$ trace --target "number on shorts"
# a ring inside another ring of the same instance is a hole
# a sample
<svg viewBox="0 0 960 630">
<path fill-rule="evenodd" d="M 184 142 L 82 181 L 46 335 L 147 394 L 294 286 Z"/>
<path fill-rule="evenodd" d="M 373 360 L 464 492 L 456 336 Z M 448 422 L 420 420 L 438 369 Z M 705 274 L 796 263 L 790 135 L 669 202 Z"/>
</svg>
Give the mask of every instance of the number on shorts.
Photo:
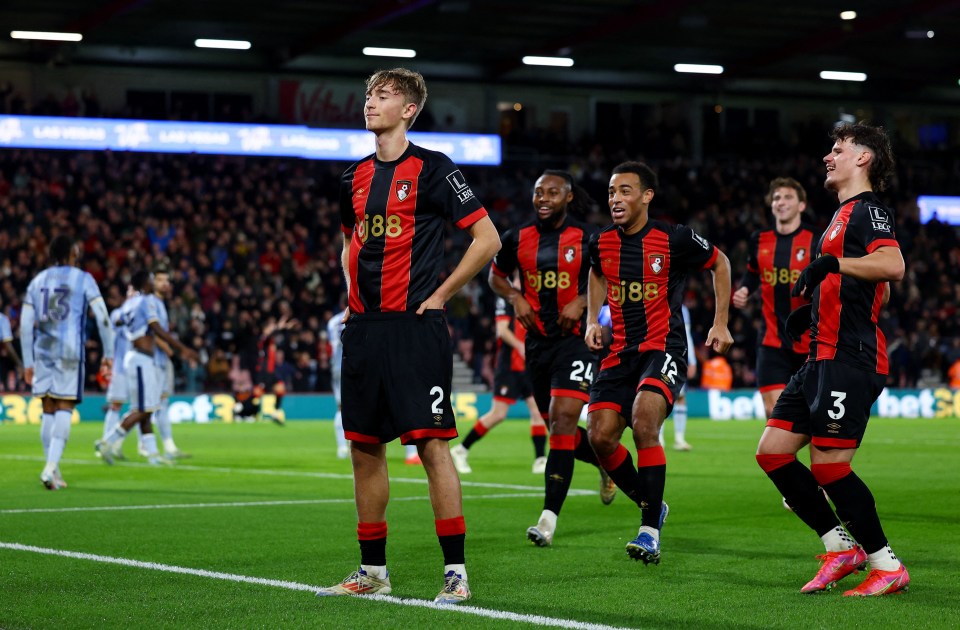
<svg viewBox="0 0 960 630">
<path fill-rule="evenodd" d="M 661 369 L 662 375 L 666 378 L 668 382 L 672 383 L 678 372 L 677 364 L 670 353 L 666 353 L 664 363 Z"/>
<path fill-rule="evenodd" d="M 430 395 L 435 395 L 436 399 L 434 400 L 431 408 L 431 412 L 435 414 L 444 414 L 443 409 L 441 406 L 444 397 L 444 393 L 442 388 L 438 386 L 434 386 L 430 391 Z"/>
<path fill-rule="evenodd" d="M 593 379 L 593 364 L 590 362 L 585 363 L 580 360 L 575 360 L 572 365 L 574 368 L 569 377 L 571 381 L 586 381 L 592 383 Z"/>
<path fill-rule="evenodd" d="M 842 404 L 847 396 L 847 392 L 831 391 L 830 395 L 834 397 L 834 408 L 837 411 L 831 410 L 828 411 L 829 417 L 834 420 L 839 420 L 845 415 L 845 406 Z"/>
</svg>

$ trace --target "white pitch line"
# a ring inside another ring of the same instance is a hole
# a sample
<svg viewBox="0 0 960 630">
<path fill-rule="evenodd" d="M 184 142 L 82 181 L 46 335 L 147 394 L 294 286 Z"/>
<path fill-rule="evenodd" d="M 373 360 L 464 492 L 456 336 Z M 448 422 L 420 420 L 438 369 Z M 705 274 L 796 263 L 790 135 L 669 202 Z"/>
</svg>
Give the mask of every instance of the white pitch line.
<svg viewBox="0 0 960 630">
<path fill-rule="evenodd" d="M 173 470 L 208 472 L 215 472 L 231 474 L 248 474 L 270 476 L 283 476 L 343 480 L 353 480 L 353 474 L 315 472 L 305 471 L 287 471 L 279 470 L 200 466 L 177 463 L 169 468 Z M 461 486 L 465 487 L 486 488 L 523 491 L 536 491 L 543 492 L 543 486 L 538 486 L 494 483 L 469 481 L 461 479 Z M 94 465 L 105 466 L 101 460 L 80 459 L 62 459 L 61 463 L 76 465 Z M 419 478 L 391 477 L 391 483 L 403 483 L 424 485 L 428 483 L 427 479 Z M 41 462 L 45 461 L 42 457 L 19 455 L 0 455 L 0 459 Z M 598 495 L 597 491 L 571 488 L 568 492 L 568 496 L 583 496 Z M 134 462 L 117 462 L 116 467 L 155 467 L 145 463 Z"/>
<path fill-rule="evenodd" d="M 190 568 L 87 553 L 47 548 L 0 541 L 0 549 L 35 553 L 173 573 L 192 575 L 206 578 L 282 588 L 295 591 L 316 592 L 320 587 L 291 581 L 277 580 Z M 354 599 L 380 602 L 404 606 L 426 608 L 444 612 L 456 613 L 507 621 L 578 630 L 625 630 L 624 628 L 573 620 L 495 610 L 463 605 L 456 606 L 439 604 L 426 600 L 408 599 L 385 595 L 355 596 Z"/>
<path fill-rule="evenodd" d="M 0 509 L 0 514 L 64 513 L 75 512 L 147 510 L 172 509 L 184 509 L 238 507 L 331 504 L 354 504 L 354 498 L 346 499 L 286 500 L 239 502 L 226 502 L 179 504 L 128 505 L 122 506 L 95 506 L 52 508 L 34 508 Z M 463 496 L 463 500 L 478 500 L 520 498 L 536 498 L 542 496 L 542 493 L 503 493 L 487 495 L 469 495 Z M 399 497 L 391 501 L 425 501 L 430 499 L 427 495 L 416 497 Z"/>
</svg>

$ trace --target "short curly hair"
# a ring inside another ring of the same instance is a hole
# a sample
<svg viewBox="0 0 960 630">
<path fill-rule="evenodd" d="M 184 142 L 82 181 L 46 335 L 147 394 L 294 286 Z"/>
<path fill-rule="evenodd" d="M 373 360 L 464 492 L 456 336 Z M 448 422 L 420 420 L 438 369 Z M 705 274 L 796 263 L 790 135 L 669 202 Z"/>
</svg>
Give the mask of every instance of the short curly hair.
<svg viewBox="0 0 960 630">
<path fill-rule="evenodd" d="M 829 135 L 836 143 L 850 138 L 852 143 L 865 147 L 870 150 L 872 157 L 868 174 L 871 185 L 877 191 L 884 191 L 892 181 L 895 171 L 895 161 L 889 137 L 883 127 L 870 125 L 863 122 L 857 123 L 843 123 L 833 128 Z"/>
</svg>

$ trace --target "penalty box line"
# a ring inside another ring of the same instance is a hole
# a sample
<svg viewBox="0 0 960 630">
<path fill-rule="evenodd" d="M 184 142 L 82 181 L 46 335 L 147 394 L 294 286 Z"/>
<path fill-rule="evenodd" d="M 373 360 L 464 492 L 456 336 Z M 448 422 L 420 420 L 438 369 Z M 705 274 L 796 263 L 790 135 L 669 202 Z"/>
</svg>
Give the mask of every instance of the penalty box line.
<svg viewBox="0 0 960 630">
<path fill-rule="evenodd" d="M 316 592 L 320 587 L 296 582 L 263 578 L 156 563 L 109 556 L 34 546 L 0 541 L 0 549 L 33 553 L 119 565 L 128 567 L 174 573 L 227 581 L 280 588 L 296 591 Z M 456 606 L 438 604 L 431 601 L 403 598 L 387 595 L 370 595 L 366 596 L 351 596 L 357 600 L 367 600 L 403 606 L 426 608 L 444 612 L 454 613 L 549 627 L 566 628 L 578 630 L 625 630 L 618 627 L 572 620 L 460 605 Z M 318 611 L 323 609 L 318 601 Z"/>
</svg>

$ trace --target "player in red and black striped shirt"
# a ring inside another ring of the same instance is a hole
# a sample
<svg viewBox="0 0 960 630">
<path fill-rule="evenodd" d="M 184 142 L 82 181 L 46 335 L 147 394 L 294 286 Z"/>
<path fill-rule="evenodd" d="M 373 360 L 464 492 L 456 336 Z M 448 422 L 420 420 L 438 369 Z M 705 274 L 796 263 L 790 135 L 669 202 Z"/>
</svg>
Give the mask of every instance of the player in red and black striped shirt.
<svg viewBox="0 0 960 630">
<path fill-rule="evenodd" d="M 663 500 L 666 468 L 665 454 L 659 439 L 660 430 L 687 378 L 687 339 L 681 309 L 687 274 L 703 270 L 712 271 L 715 296 L 715 318 L 705 343 L 718 352 L 726 353 L 733 341 L 727 326 L 730 295 L 730 266 L 726 255 L 688 227 L 648 219 L 648 211 L 657 187 L 657 176 L 646 164 L 627 161 L 614 168 L 610 181 L 608 200 L 613 223 L 590 242 L 590 275 L 586 343 L 591 349 L 599 350 L 603 344 L 598 315 L 605 300 L 609 303 L 613 332 L 610 352 L 603 361 L 591 395 L 589 410 L 590 442 L 606 472 L 641 510 L 641 526 L 637 537 L 625 547 L 630 556 L 645 563 L 660 563 L 659 533 L 669 509 Z M 637 453 L 636 468 L 628 450 L 620 442 L 626 426 L 631 426 Z"/>
<path fill-rule="evenodd" d="M 583 343 L 584 320 L 588 271 L 587 247 L 594 228 L 570 216 L 570 207 L 588 208 L 588 194 L 574 184 L 572 176 L 565 171 L 547 170 L 535 182 L 532 201 L 537 217 L 503 235 L 503 247 L 489 273 L 490 285 L 496 293 L 513 305 L 517 318 L 527 329 L 526 360 L 537 404 L 550 429 L 550 448 L 545 471 L 545 497 L 543 510 L 536 526 L 528 528 L 527 537 L 539 547 L 552 544 L 557 519 L 569 489 L 576 459 L 599 465 L 583 429 L 577 425 L 584 403 L 588 401 L 597 358 Z M 612 502 L 616 488 L 601 471 L 601 499 L 605 505 Z M 519 290 L 509 281 L 515 271 L 519 272 L 521 286 Z"/>
<path fill-rule="evenodd" d="M 786 320 L 790 312 L 808 302 L 801 297 L 793 298 L 790 291 L 802 271 L 809 263 L 820 235 L 802 222 L 802 214 L 806 207 L 807 194 L 801 184 L 793 178 L 780 177 L 771 181 L 767 198 L 775 220 L 775 227 L 753 233 L 750 237 L 748 249 L 748 264 L 739 289 L 733 293 L 732 302 L 737 308 L 745 308 L 750 295 L 760 287 L 761 316 L 758 334 L 757 365 L 757 378 L 767 418 L 790 377 L 805 363 L 809 348 L 809 331 L 805 331 L 799 340 L 793 340 L 786 328 Z"/>
<path fill-rule="evenodd" d="M 885 385 L 888 363 L 885 338 L 877 325 L 888 282 L 902 279 L 905 266 L 895 234 L 893 212 L 879 201 L 873 190 L 883 191 L 893 173 L 894 158 L 884 129 L 861 124 L 844 124 L 832 130 L 833 147 L 826 157 L 826 188 L 836 193 L 842 203 L 819 242 L 816 259 L 800 274 L 792 294 L 812 299 L 812 329 L 809 360 L 787 384 L 772 413 L 758 447 L 757 460 L 796 514 L 820 536 L 826 548 L 818 574 L 800 590 L 806 593 L 826 590 L 868 560 L 871 570 L 864 582 L 844 595 L 853 596 L 884 595 L 907 588 L 909 574 L 888 546 L 871 491 L 850 467 L 863 437 L 872 406 Z M 795 453 L 810 443 L 810 469 L 796 460 Z M 830 506 L 819 487 L 828 494 L 836 510 Z"/>
<path fill-rule="evenodd" d="M 489 411 L 479 418 L 462 443 L 450 450 L 459 473 L 464 474 L 472 472 L 468 459 L 469 449 L 492 429 L 505 419 L 512 404 L 521 398 L 525 401 L 530 414 L 530 425 L 535 457 L 533 467 L 534 474 L 543 474 L 546 466 L 545 453 L 547 430 L 532 393 L 532 385 L 526 369 L 525 356 L 526 329 L 517 321 L 512 307 L 502 298 L 497 298 L 495 320 L 497 340 L 497 348 L 494 370 L 493 404 Z"/>
<path fill-rule="evenodd" d="M 404 444 L 415 443 L 425 466 L 438 537 L 444 556 L 444 586 L 435 601 L 456 604 L 470 597 L 464 561 L 465 532 L 460 485 L 446 441 L 457 436 L 450 400 L 452 357 L 448 327 L 442 311 L 447 300 L 487 264 L 500 247 L 498 232 L 456 166 L 443 154 L 418 147 L 407 140 L 406 133 L 426 101 L 426 85 L 419 73 L 400 68 L 376 73 L 368 79 L 364 109 L 366 128 L 376 135 L 376 153 L 349 167 L 341 179 L 341 219 L 345 242 L 341 259 L 346 273 L 349 301 L 342 339 L 341 390 L 344 435 L 351 440 L 361 559 L 361 568 L 335 586 L 319 590 L 318 595 L 389 593 L 391 588 L 386 567 L 386 511 L 389 493 L 385 444 L 399 437 Z M 474 239 L 453 271 L 444 279 L 444 224 L 448 219 Z"/>
</svg>

